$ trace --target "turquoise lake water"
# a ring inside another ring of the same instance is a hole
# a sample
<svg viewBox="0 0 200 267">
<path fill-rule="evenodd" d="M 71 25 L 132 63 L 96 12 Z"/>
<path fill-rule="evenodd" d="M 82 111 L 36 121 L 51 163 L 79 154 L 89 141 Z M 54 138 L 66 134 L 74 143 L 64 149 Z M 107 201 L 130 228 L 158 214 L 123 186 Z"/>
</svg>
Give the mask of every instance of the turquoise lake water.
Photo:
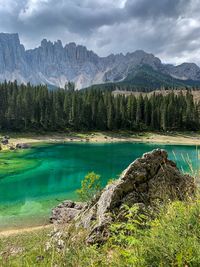
<svg viewBox="0 0 200 267">
<path fill-rule="evenodd" d="M 113 178 L 117 178 L 120 174 L 131 162 L 144 153 L 156 148 L 162 148 L 167 150 L 171 159 L 176 161 L 179 167 L 185 171 L 189 171 L 188 164 L 183 159 L 190 158 L 195 170 L 198 164 L 197 150 L 195 146 L 171 145 L 161 145 L 145 143 L 111 143 L 107 144 L 73 143 L 57 144 L 41 145 L 28 150 L 21 151 L 1 152 L 0 155 L 0 229 L 11 228 L 17 228 L 30 225 L 37 225 L 47 222 L 51 208 L 58 204 L 61 200 L 68 199 L 77 200 L 76 189 L 80 188 L 81 181 L 87 173 L 93 171 L 101 175 L 101 179 L 102 185 L 106 185 L 107 181 Z"/>
</svg>

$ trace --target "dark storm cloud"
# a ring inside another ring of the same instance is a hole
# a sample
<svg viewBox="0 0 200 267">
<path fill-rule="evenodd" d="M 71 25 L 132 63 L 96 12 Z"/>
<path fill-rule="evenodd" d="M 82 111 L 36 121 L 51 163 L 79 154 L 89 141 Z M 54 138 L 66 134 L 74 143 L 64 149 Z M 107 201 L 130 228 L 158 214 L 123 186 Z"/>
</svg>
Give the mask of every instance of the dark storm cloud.
<svg viewBox="0 0 200 267">
<path fill-rule="evenodd" d="M 140 19 L 144 19 L 151 18 L 158 19 L 162 16 L 163 17 L 177 17 L 186 7 L 189 3 L 189 0 L 155 0 L 151 1 L 147 0 L 138 0 L 132 1 L 130 0 L 126 2 L 125 7 L 127 11 L 127 13 Z"/>
<path fill-rule="evenodd" d="M 101 1 L 93 1 L 69 0 L 65 1 L 63 0 L 57 1 L 53 0 L 43 1 L 37 0 L 39 1 L 28 1 L 24 8 L 20 13 L 19 19 L 29 25 L 36 26 L 40 25 L 43 27 L 54 27 L 59 26 L 64 27 L 73 32 L 77 32 L 81 34 L 87 34 L 105 25 L 109 26 L 114 24 L 118 24 L 129 21 L 132 19 L 139 19 L 146 20 L 150 18 L 153 18 L 157 20 L 162 16 L 169 17 L 176 17 L 180 12 L 190 2 L 187 0 L 152 0 L 154 1 L 146 0 L 127 0 L 123 7 L 111 4 L 115 0 L 106 3 L 102 6 Z"/>
<path fill-rule="evenodd" d="M 64 43 L 72 41 L 83 44 L 102 55 L 113 53 L 133 51 L 137 49 L 142 49 L 160 56 L 165 61 L 179 62 L 195 60 L 195 62 L 200 63 L 200 31 L 199 0 L 94 0 L 15 0 L 0 0 L 0 31 L 7 32 L 19 32 L 21 38 L 27 47 L 33 47 L 38 44 L 44 37 L 52 40 L 61 39 Z"/>
<path fill-rule="evenodd" d="M 39 5 L 34 8 L 34 4 L 30 3 L 26 5 L 25 9 L 21 12 L 19 18 L 21 22 L 25 22 L 29 25 L 33 25 L 35 26 L 40 25 L 45 28 L 46 27 L 58 27 L 56 26 L 66 27 L 70 31 L 79 33 L 83 35 L 88 34 L 93 30 L 104 25 L 111 25 L 115 23 L 118 19 L 122 17 L 123 13 L 121 9 L 108 5 L 103 7 L 97 2 L 95 7 L 94 4 L 89 5 L 88 2 L 90 1 L 77 1 L 71 0 L 65 1 L 59 0 L 61 1 L 48 0 L 50 1 L 41 1 Z"/>
</svg>

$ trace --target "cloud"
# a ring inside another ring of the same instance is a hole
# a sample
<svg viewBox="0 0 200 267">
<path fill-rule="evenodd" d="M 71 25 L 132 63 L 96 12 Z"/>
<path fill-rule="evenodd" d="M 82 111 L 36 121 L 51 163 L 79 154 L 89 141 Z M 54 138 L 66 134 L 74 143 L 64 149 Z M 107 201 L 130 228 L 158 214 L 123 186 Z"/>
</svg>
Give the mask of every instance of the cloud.
<svg viewBox="0 0 200 267">
<path fill-rule="evenodd" d="M 166 62 L 180 63 L 186 61 L 193 61 L 200 64 L 200 33 L 199 0 L 103 0 L 14 0 L 0 0 L 0 31 L 7 32 L 18 32 L 22 41 L 28 47 L 34 47 L 40 43 L 41 39 L 46 38 L 53 41 L 59 39 L 64 43 L 73 41 L 85 45 L 99 54 L 104 56 L 111 53 L 131 52 L 137 49 L 142 49 L 148 52 L 152 52 Z"/>
<path fill-rule="evenodd" d="M 130 14 L 136 17 L 141 20 L 145 19 L 145 20 L 149 18 L 158 19 L 161 17 L 166 17 L 170 18 L 173 17 L 177 17 L 187 6 L 189 2 L 189 0 L 156 0 L 152 1 L 146 0 L 137 0 L 131 1 L 133 0 L 128 0 L 125 5 L 128 14 Z"/>
<path fill-rule="evenodd" d="M 69 31 L 82 34 L 83 35 L 87 34 L 91 34 L 93 30 L 104 25 L 112 25 L 117 20 L 115 19 L 123 16 L 122 8 L 113 6 L 113 1 L 108 2 L 103 5 L 101 1 L 97 2 L 90 1 L 86 1 L 70 0 L 66 1 L 62 0 L 58 1 L 50 0 L 29 0 L 19 15 L 19 20 L 23 23 L 34 26 L 41 25 L 46 28 L 53 27 L 65 27 Z"/>
</svg>

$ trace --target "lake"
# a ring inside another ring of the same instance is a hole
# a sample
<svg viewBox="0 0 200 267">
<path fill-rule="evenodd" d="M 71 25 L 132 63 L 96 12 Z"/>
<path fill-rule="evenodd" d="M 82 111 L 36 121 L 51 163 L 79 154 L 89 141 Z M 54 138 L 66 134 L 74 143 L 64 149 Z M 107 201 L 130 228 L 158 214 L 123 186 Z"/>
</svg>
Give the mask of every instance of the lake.
<svg viewBox="0 0 200 267">
<path fill-rule="evenodd" d="M 102 144 L 78 143 L 66 143 L 64 144 L 52 144 L 36 146 L 30 149 L 6 152 L 0 152 L 0 230 L 5 229 L 22 227 L 32 225 L 39 225 L 48 221 L 50 210 L 61 201 L 65 199 L 77 200 L 76 190 L 80 187 L 81 181 L 87 173 L 93 171 L 101 175 L 101 179 L 102 185 L 106 185 L 109 179 L 117 178 L 120 174 L 131 162 L 144 153 L 159 147 L 167 150 L 171 159 L 176 161 L 179 167 L 185 171 L 189 171 L 188 165 L 185 160 L 189 157 L 195 170 L 198 164 L 197 150 L 195 146 L 171 145 L 163 145 L 144 143 L 108 143 Z"/>
</svg>

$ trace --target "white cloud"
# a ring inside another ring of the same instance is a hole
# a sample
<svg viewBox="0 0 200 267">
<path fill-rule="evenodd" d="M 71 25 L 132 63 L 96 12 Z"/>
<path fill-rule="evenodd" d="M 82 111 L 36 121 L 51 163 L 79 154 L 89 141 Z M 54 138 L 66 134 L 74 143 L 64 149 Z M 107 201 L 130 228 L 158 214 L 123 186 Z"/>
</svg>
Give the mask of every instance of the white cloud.
<svg viewBox="0 0 200 267">
<path fill-rule="evenodd" d="M 22 8 L 19 14 L 19 19 L 23 20 L 27 19 L 32 16 L 33 16 L 39 12 L 40 12 L 44 5 L 46 4 L 48 6 L 49 1 L 47 0 L 28 0 L 25 5 L 24 8 Z"/>
</svg>

